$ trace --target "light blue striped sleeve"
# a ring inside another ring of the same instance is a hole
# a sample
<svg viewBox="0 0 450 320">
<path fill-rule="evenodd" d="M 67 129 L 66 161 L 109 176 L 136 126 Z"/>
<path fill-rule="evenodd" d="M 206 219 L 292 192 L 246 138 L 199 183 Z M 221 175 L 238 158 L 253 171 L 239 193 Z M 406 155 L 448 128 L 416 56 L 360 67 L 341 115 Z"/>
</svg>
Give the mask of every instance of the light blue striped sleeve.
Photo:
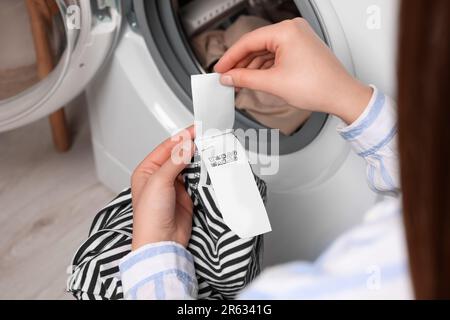
<svg viewBox="0 0 450 320">
<path fill-rule="evenodd" d="M 399 190 L 399 177 L 397 143 L 397 125 L 396 106 L 392 99 L 379 91 L 376 87 L 372 86 L 373 90 L 373 95 L 368 105 L 365 110 L 355 122 L 348 126 L 342 126 L 338 127 L 338 131 L 344 139 L 348 141 L 359 156 L 363 157 L 367 163 L 367 175 L 370 186 L 377 192 L 388 192 L 397 194 Z"/>
<path fill-rule="evenodd" d="M 197 298 L 198 286 L 195 274 L 194 263 L 192 255 L 182 246 L 174 242 L 158 242 L 160 243 L 149 244 L 131 252 L 121 260 L 119 266 L 124 295 L 125 299 L 134 300 L 158 300 L 181 299 L 193 299 Z"/>
</svg>

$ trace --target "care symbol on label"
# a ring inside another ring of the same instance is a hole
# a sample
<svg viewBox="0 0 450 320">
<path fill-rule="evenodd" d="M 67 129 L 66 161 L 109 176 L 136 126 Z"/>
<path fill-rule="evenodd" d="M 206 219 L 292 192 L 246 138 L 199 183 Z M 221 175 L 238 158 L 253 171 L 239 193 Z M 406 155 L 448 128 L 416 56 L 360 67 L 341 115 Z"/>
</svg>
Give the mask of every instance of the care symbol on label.
<svg viewBox="0 0 450 320">
<path fill-rule="evenodd" d="M 235 149 L 234 151 L 223 153 L 215 156 L 209 157 L 209 160 L 212 167 L 215 167 L 227 164 L 228 163 L 234 162 L 238 160 L 237 152 Z"/>
</svg>

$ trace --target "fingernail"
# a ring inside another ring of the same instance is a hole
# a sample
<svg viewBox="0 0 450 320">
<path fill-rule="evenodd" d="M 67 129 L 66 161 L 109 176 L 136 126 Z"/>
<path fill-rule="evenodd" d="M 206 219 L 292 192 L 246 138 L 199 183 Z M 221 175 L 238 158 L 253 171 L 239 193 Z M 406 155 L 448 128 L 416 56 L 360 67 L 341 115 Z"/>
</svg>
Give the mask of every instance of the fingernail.
<svg viewBox="0 0 450 320">
<path fill-rule="evenodd" d="M 220 81 L 223 85 L 228 86 L 234 86 L 233 79 L 230 75 L 223 75 L 222 77 L 221 75 Z"/>
</svg>

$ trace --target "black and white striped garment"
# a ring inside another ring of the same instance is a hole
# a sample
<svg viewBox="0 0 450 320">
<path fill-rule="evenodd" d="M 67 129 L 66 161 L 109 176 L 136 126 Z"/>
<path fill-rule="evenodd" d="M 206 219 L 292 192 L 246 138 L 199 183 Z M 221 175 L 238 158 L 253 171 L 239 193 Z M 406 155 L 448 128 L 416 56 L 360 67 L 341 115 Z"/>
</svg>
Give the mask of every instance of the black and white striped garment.
<svg viewBox="0 0 450 320">
<path fill-rule="evenodd" d="M 196 155 L 193 162 L 185 169 L 183 175 L 187 190 L 194 204 L 194 216 L 192 233 L 188 248 L 193 256 L 199 287 L 198 299 L 231 299 L 259 274 L 261 265 L 263 240 L 262 235 L 253 238 L 241 239 L 228 228 L 224 223 L 220 212 L 216 205 L 215 196 L 208 175 L 200 173 L 207 171 L 201 168 L 200 161 Z M 119 270 L 119 260 L 130 252 L 132 236 L 132 217 L 131 192 L 128 188 L 120 194 L 96 215 L 89 232 L 89 237 L 76 252 L 69 270 L 70 274 L 67 283 L 67 289 L 78 299 L 82 300 L 89 299 L 123 299 L 123 293 Z M 263 200 L 266 201 L 266 183 L 255 176 L 256 181 Z"/>
</svg>

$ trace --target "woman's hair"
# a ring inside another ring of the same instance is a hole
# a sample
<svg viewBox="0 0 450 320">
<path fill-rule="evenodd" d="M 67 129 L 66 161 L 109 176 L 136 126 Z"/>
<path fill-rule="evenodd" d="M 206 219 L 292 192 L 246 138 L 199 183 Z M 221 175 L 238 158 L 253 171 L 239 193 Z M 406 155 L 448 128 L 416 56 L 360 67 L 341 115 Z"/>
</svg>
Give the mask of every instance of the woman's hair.
<svg viewBox="0 0 450 320">
<path fill-rule="evenodd" d="M 450 98 L 449 83 L 449 0 L 403 0 L 400 21 L 398 67 L 398 95 L 399 147 L 404 219 L 409 256 L 410 270 L 416 297 L 420 299 L 429 299 L 450 298 L 450 111 L 449 102 Z"/>
</svg>

